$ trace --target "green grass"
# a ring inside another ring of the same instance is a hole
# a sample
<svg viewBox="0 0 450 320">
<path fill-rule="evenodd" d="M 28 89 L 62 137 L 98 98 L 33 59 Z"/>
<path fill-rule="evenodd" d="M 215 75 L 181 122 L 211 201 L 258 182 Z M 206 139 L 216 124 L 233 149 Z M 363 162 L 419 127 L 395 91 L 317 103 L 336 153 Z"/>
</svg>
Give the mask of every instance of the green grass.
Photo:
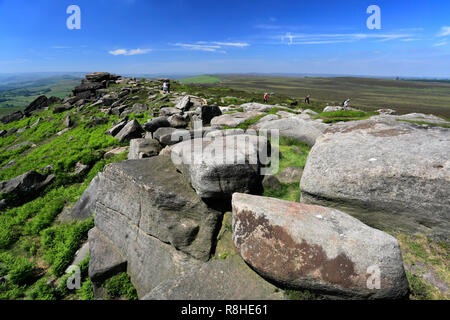
<svg viewBox="0 0 450 320">
<path fill-rule="evenodd" d="M 345 121 L 364 120 L 369 118 L 370 117 L 379 114 L 376 112 L 366 112 L 362 111 L 344 110 L 340 110 L 342 111 L 326 112 L 322 112 L 315 118 L 322 119 L 324 123 L 331 123 Z"/>
<path fill-rule="evenodd" d="M 221 80 L 218 78 L 213 76 L 207 75 L 199 75 L 201 76 L 197 76 L 183 79 L 179 80 L 180 83 L 185 84 L 206 84 L 219 83 Z"/>
<path fill-rule="evenodd" d="M 289 167 L 304 168 L 311 147 L 295 139 L 286 137 L 279 137 L 279 145 L 280 155 L 278 163 L 272 164 L 276 167 L 278 164 L 278 171 L 274 173 L 276 177 L 280 172 Z M 280 190 L 276 190 L 265 187 L 264 189 L 263 196 L 276 198 L 288 201 L 299 202 L 300 200 L 300 194 L 299 183 L 295 183 L 287 185 L 282 183 Z M 272 146 L 274 146 L 274 141 L 271 141 Z M 298 152 L 299 149 L 301 153 Z"/>
<path fill-rule="evenodd" d="M 449 261 L 450 251 L 447 244 L 434 241 L 422 234 L 410 235 L 399 233 L 393 233 L 399 242 L 408 279 L 410 286 L 410 299 L 417 300 L 448 300 L 450 296 L 448 292 L 444 292 L 430 282 L 423 278 L 423 274 L 432 274 L 435 280 L 441 282 L 443 286 L 450 287 L 450 282 Z"/>
<path fill-rule="evenodd" d="M 124 298 L 128 300 L 137 300 L 138 298 L 137 293 L 134 287 L 128 274 L 124 272 L 106 281 L 105 286 L 106 291 L 109 298 L 112 299 Z"/>
<path fill-rule="evenodd" d="M 78 250 L 80 243 L 86 239 L 88 231 L 94 226 L 94 220 L 91 218 L 83 222 L 72 222 L 72 223 L 55 226 L 47 229 L 42 232 L 41 244 L 42 246 L 44 260 L 50 265 L 50 271 L 57 276 L 61 276 L 70 263 L 76 251 Z"/>
</svg>

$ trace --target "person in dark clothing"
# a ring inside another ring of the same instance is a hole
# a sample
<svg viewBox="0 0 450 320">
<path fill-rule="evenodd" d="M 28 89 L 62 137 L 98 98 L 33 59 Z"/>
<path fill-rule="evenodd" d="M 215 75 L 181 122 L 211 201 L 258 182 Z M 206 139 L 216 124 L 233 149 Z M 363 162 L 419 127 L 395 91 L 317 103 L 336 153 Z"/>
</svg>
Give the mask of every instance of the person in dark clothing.
<svg viewBox="0 0 450 320">
<path fill-rule="evenodd" d="M 169 79 L 167 82 L 167 88 L 169 95 L 170 93 L 170 89 L 171 91 L 170 87 L 171 89 L 171 83 Z"/>
<path fill-rule="evenodd" d="M 307 104 L 310 104 L 310 97 L 312 96 L 308 95 L 307 96 L 305 99 L 305 103 Z"/>
</svg>

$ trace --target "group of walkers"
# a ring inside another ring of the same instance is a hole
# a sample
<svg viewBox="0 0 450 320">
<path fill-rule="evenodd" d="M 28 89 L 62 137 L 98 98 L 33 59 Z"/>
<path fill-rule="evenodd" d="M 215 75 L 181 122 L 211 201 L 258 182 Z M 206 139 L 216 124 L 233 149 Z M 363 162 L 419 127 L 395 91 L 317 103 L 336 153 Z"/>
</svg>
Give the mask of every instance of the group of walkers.
<svg viewBox="0 0 450 320">
<path fill-rule="evenodd" d="M 345 109 L 349 108 L 350 100 L 352 99 L 348 98 L 342 104 L 342 105 L 344 108 Z M 310 105 L 311 103 L 311 96 L 312 95 L 308 94 L 305 99 L 304 102 L 305 104 Z M 269 98 L 269 94 L 266 92 L 263 97 L 264 103 L 266 103 L 267 105 Z"/>
</svg>

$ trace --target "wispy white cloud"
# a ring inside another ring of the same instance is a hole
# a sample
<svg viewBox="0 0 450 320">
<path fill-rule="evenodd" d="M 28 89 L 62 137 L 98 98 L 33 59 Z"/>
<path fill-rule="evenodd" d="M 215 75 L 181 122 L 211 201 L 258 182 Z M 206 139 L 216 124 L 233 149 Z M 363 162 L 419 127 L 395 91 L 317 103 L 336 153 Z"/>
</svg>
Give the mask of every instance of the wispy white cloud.
<svg viewBox="0 0 450 320">
<path fill-rule="evenodd" d="M 395 40 L 413 39 L 412 35 L 406 34 L 366 34 L 362 33 L 342 34 L 294 34 L 288 33 L 278 37 L 282 42 L 286 42 L 290 45 L 303 45 L 320 44 L 343 43 L 347 43 L 359 41 L 364 40 L 375 40 L 381 42 Z"/>
<path fill-rule="evenodd" d="M 69 46 L 53 46 L 50 48 L 55 49 L 70 49 L 73 47 Z"/>
<path fill-rule="evenodd" d="M 278 25 L 268 24 L 257 24 L 252 27 L 256 29 L 271 30 L 278 30 L 282 28 L 282 27 Z"/>
<path fill-rule="evenodd" d="M 221 46 L 239 47 L 241 48 L 251 46 L 247 43 L 237 42 L 212 42 L 215 44 Z"/>
<path fill-rule="evenodd" d="M 136 49 L 129 49 L 131 50 L 125 49 L 121 49 L 113 50 L 109 51 L 110 54 L 116 56 L 120 55 L 129 56 L 144 54 L 148 53 L 149 52 L 153 50 L 149 49 L 142 49 L 138 48 Z"/>
<path fill-rule="evenodd" d="M 442 37 L 450 36 L 450 26 L 444 26 L 442 27 L 441 28 L 441 32 L 440 30 L 439 36 Z"/>
<path fill-rule="evenodd" d="M 443 41 L 442 41 L 433 45 L 435 47 L 439 47 L 447 45 L 448 42 L 445 40 Z"/>
<path fill-rule="evenodd" d="M 226 47 L 231 47 L 242 48 L 250 46 L 250 44 L 243 42 L 214 42 L 198 41 L 200 42 L 192 43 L 176 43 L 172 45 L 179 47 L 180 47 L 184 49 L 190 50 L 210 52 L 216 52 L 225 53 L 227 52 L 223 50 L 225 46 Z"/>
</svg>

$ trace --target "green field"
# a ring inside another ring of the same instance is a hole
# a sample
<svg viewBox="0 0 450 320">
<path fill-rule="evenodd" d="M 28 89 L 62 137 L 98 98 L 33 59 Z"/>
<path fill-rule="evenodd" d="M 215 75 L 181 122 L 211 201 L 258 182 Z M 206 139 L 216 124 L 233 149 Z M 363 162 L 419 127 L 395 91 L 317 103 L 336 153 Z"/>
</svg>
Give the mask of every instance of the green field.
<svg viewBox="0 0 450 320">
<path fill-rule="evenodd" d="M 234 75 L 217 75 L 212 78 L 220 78 L 222 82 L 211 84 L 216 87 L 230 88 L 255 92 L 272 92 L 277 95 L 289 96 L 302 101 L 307 94 L 311 94 L 313 100 L 329 105 L 341 105 L 345 99 L 351 98 L 351 106 L 365 110 L 371 111 L 383 108 L 391 108 L 397 110 L 401 114 L 416 112 L 433 114 L 450 119 L 450 84 L 443 82 L 402 81 L 382 79 L 344 77 L 340 78 L 305 78 L 262 76 Z"/>
<path fill-rule="evenodd" d="M 0 115 L 11 113 L 25 108 L 35 99 L 39 96 L 44 94 L 48 97 L 55 96 L 60 98 L 64 98 L 71 92 L 73 88 L 79 84 L 80 80 L 74 77 L 68 76 L 59 76 L 39 80 L 12 84 L 4 84 L 0 83 Z"/>
</svg>

